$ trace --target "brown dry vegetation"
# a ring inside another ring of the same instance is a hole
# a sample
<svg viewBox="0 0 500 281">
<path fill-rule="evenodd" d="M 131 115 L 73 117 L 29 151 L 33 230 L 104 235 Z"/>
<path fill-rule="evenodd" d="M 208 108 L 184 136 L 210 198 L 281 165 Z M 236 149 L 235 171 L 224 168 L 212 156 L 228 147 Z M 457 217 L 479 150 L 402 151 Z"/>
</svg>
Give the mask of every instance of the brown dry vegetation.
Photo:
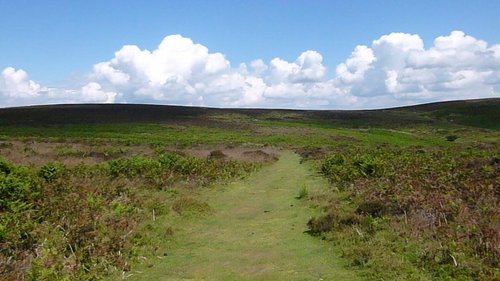
<svg viewBox="0 0 500 281">
<path fill-rule="evenodd" d="M 94 280 L 107 273 L 130 270 L 130 260 L 146 250 L 149 255 L 161 255 L 160 241 L 163 237 L 154 237 L 155 233 L 145 235 L 151 222 L 173 210 L 180 213 L 189 211 L 204 212 L 211 208 L 204 203 L 192 198 L 193 189 L 247 174 L 259 166 L 256 162 L 239 162 L 229 159 L 223 160 L 185 156 L 175 153 L 157 153 L 151 149 L 143 146 L 119 148 L 109 145 L 100 148 L 80 143 L 19 142 L 14 141 L 1 143 L 1 153 L 10 159 L 24 163 L 18 166 L 0 158 L 0 280 Z M 173 230 L 167 229 L 161 235 L 171 235 Z"/>
<path fill-rule="evenodd" d="M 277 148 L 269 146 L 248 145 L 236 146 L 214 145 L 195 145 L 180 151 L 189 155 L 197 157 L 208 157 L 215 151 L 219 151 L 223 154 L 222 158 L 231 160 L 248 161 L 265 162 L 277 160 L 278 152 Z"/>
<path fill-rule="evenodd" d="M 216 151 L 221 151 L 225 156 L 225 160 L 231 160 L 255 162 L 263 162 L 276 160 L 277 154 L 277 148 L 269 146 L 255 145 L 242 145 L 238 146 L 222 145 L 213 144 L 213 145 L 200 144 L 189 146 L 170 146 L 154 147 L 150 145 L 132 145 L 114 144 L 109 142 L 69 141 L 62 142 L 33 140 L 10 140 L 8 141 L 0 141 L 0 149 L 1 155 L 12 163 L 22 165 L 42 165 L 56 161 L 69 166 L 81 164 L 96 164 L 103 161 L 125 156 L 143 155 L 148 156 L 153 156 L 158 153 L 165 152 L 173 152 L 183 155 L 204 158 L 209 157 L 211 152 Z"/>
<path fill-rule="evenodd" d="M 498 280 L 500 218 L 499 209 L 500 187 L 499 99 L 466 101 L 373 111 L 313 111 L 238 109 L 217 109 L 182 107 L 130 105 L 71 105 L 0 109 L 0 156 L 0 187 L 0 280 L 95 280 L 111 272 L 128 272 L 130 261 L 165 254 L 161 241 L 166 236 L 175 236 L 175 227 L 154 223 L 169 213 L 187 215 L 211 214 L 213 208 L 197 196 L 198 188 L 240 177 L 253 171 L 262 164 L 276 160 L 279 149 L 295 149 L 305 161 L 317 161 L 323 175 L 330 179 L 332 189 L 310 194 L 306 186 L 301 187 L 298 197 L 324 211 L 309 222 L 310 232 L 334 243 L 350 266 L 365 273 L 365 279 L 380 280 Z"/>
<path fill-rule="evenodd" d="M 413 279 L 410 275 L 403 275 L 405 265 L 426 269 L 434 280 L 495 280 L 498 276 L 498 269 L 500 257 L 500 212 L 498 208 L 500 201 L 500 143 L 483 145 L 469 145 L 458 148 L 428 147 L 398 148 L 389 145 L 365 148 L 349 146 L 333 148 L 322 163 L 321 170 L 331 181 L 334 188 L 333 193 L 328 194 L 321 204 L 325 211 L 325 215 L 312 219 L 309 223 L 311 233 L 325 235 L 346 245 L 345 255 L 355 267 L 370 268 L 376 272 L 371 278 L 375 280 L 396 278 Z M 395 267 L 390 271 L 378 270 L 379 267 Z M 316 156 L 310 152 L 302 152 L 304 156 Z"/>
<path fill-rule="evenodd" d="M 36 165 L 43 165 L 55 161 L 72 166 L 79 164 L 96 164 L 103 161 L 124 156 L 139 155 L 146 155 L 150 156 L 154 155 L 154 150 L 148 146 L 143 145 L 127 146 L 119 146 L 108 143 L 89 143 L 73 141 L 57 142 L 52 141 L 30 140 L 19 141 L 19 140 L 0 141 L 0 151 L 3 157 L 15 164 L 20 164 L 27 165 L 31 164 Z"/>
</svg>

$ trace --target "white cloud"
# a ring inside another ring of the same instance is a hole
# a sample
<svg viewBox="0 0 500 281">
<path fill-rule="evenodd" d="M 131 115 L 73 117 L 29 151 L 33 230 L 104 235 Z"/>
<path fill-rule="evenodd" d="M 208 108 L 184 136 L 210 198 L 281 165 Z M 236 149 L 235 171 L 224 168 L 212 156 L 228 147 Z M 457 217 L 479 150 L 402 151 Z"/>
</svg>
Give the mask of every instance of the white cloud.
<svg viewBox="0 0 500 281">
<path fill-rule="evenodd" d="M 172 35 L 164 38 L 156 50 L 151 52 L 147 50 L 141 50 L 138 46 L 130 45 L 125 46 L 115 53 L 115 57 L 108 62 L 99 63 L 95 67 L 102 65 L 107 65 L 109 69 L 106 71 L 120 74 L 124 77 L 133 77 L 136 82 L 147 84 L 154 87 L 160 87 L 173 81 L 187 81 L 201 75 L 206 75 L 215 74 L 229 68 L 230 64 L 221 53 L 208 53 L 208 49 L 202 45 L 193 43 L 191 39 L 183 37 L 179 35 Z M 114 79 L 110 79 L 109 75 L 103 75 L 101 76 L 113 84 L 117 84 Z"/>
<path fill-rule="evenodd" d="M 258 74 L 256 75 L 260 74 L 264 72 L 268 69 L 268 67 L 264 62 L 262 59 L 256 59 L 251 62 L 250 65 L 253 69 L 254 73 Z"/>
<path fill-rule="evenodd" d="M 17 70 L 11 67 L 8 67 L 2 71 L 0 81 L 0 95 L 4 98 L 25 98 L 34 97 L 40 91 L 41 87 L 40 85 L 29 79 L 27 73 L 21 69 Z"/>
<path fill-rule="evenodd" d="M 81 92 L 82 96 L 82 100 L 85 102 L 93 102 L 112 103 L 114 102 L 117 95 L 117 93 L 113 92 L 109 92 L 102 90 L 102 88 L 100 84 L 93 82 L 91 82 L 86 85 L 82 87 Z"/>
<path fill-rule="evenodd" d="M 497 44 L 489 47 L 486 42 L 467 35 L 460 31 L 454 31 L 447 35 L 436 38 L 433 46 L 425 50 L 423 42 L 418 35 L 399 33 L 393 33 L 374 40 L 370 48 L 373 53 L 374 59 L 367 69 L 357 75 L 352 71 L 347 73 L 349 79 L 338 73 L 339 84 L 350 89 L 351 94 L 362 97 L 368 102 L 370 97 L 385 97 L 388 105 L 401 105 L 409 103 L 418 103 L 442 100 L 461 99 L 500 96 L 499 85 L 497 77 L 500 70 L 499 49 Z M 348 65 L 356 56 L 354 51 L 352 56 L 343 64 Z M 338 69 L 347 68 L 340 64 Z M 366 101 L 365 105 L 369 105 Z"/>
<path fill-rule="evenodd" d="M 436 68 L 452 66 L 456 68 L 467 68 L 469 67 L 478 68 L 486 66 L 494 57 L 498 52 L 495 47 L 489 49 L 485 41 L 475 39 L 474 37 L 466 35 L 461 31 L 453 31 L 449 36 L 441 36 L 435 39 L 434 46 L 427 50 L 421 50 L 421 52 L 415 52 L 410 54 L 409 59 L 409 66 L 417 67 Z"/>
<path fill-rule="evenodd" d="M 110 62 L 102 62 L 102 63 L 95 64 L 93 68 L 94 72 L 93 77 L 98 79 L 102 77 L 103 78 L 109 81 L 113 84 L 117 85 L 121 85 L 126 84 L 130 79 L 130 75 L 126 74 L 121 71 L 116 69 L 111 66 Z"/>
<path fill-rule="evenodd" d="M 101 85 L 92 81 L 78 90 L 69 89 L 42 87 L 37 83 L 29 79 L 27 74 L 23 69 L 15 70 L 14 68 L 8 67 L 2 71 L 0 78 L 0 106 L 14 106 L 44 104 L 65 103 L 98 102 L 101 103 L 107 103 L 114 102 L 117 93 L 102 90 Z"/>
<path fill-rule="evenodd" d="M 228 107 L 282 107 L 305 108 L 374 108 L 443 100 L 500 96 L 500 44 L 492 45 L 459 31 L 454 31 L 447 35 L 437 37 L 429 48 L 425 48 L 423 40 L 417 34 L 395 33 L 381 36 L 369 45 L 357 45 L 347 59 L 336 66 L 331 77 L 327 77 L 327 69 L 323 64 L 323 55 L 313 50 L 303 51 L 293 62 L 277 57 L 268 62 L 258 59 L 232 67 L 223 53 L 210 52 L 208 48 L 180 35 L 166 36 L 152 52 L 134 45 L 127 45 L 118 50 L 110 60 L 95 64 L 91 73 L 74 86 L 62 88 L 49 88 L 30 80 L 26 72 L 9 67 L 5 69 L 0 77 L 0 106 L 51 103 L 82 102 L 117 102 L 198 105 Z"/>
<path fill-rule="evenodd" d="M 346 83 L 350 83 L 362 80 L 366 71 L 371 68 L 371 65 L 376 59 L 373 53 L 373 50 L 364 45 L 360 45 L 355 48 L 350 57 L 345 62 L 338 65 L 336 69 L 336 72 L 339 79 Z"/>
<path fill-rule="evenodd" d="M 285 81 L 293 83 L 314 82 L 321 81 L 324 77 L 326 70 L 322 63 L 323 58 L 322 55 L 315 51 L 308 50 L 304 52 L 297 58 L 295 62 L 288 62 L 279 58 L 275 58 L 270 62 L 271 68 L 271 73 L 273 80 L 278 82 Z"/>
</svg>

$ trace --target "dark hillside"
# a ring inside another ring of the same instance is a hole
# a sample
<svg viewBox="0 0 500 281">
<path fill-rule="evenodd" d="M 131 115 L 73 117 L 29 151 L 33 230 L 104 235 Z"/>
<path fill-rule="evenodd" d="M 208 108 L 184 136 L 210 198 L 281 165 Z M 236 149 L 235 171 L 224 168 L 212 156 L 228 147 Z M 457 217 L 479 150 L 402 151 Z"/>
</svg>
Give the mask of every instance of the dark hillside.
<svg viewBox="0 0 500 281">
<path fill-rule="evenodd" d="M 356 126 L 383 125 L 390 123 L 402 124 L 433 121 L 425 117 L 421 117 L 415 113 L 396 112 L 381 110 L 296 110 L 274 109 L 224 109 L 197 107 L 161 105 L 118 104 L 77 104 L 73 105 L 56 105 L 21 107 L 0 109 L 0 125 L 38 125 L 98 123 L 133 123 L 162 122 L 182 120 L 204 121 L 209 116 L 215 116 L 229 114 L 237 114 L 255 119 L 274 121 L 294 121 L 332 123 L 337 125 Z"/>
<path fill-rule="evenodd" d="M 87 123 L 117 123 L 140 122 L 155 122 L 190 117 L 196 117 L 206 113 L 208 109 L 202 108 L 175 106 L 145 105 L 131 104 L 76 104 L 72 105 L 56 105 L 38 106 L 20 107 L 0 109 L 0 124 L 9 125 L 21 124 L 26 125 L 74 124 Z"/>
<path fill-rule="evenodd" d="M 391 109 L 391 111 L 400 111 L 416 113 L 420 115 L 435 119 L 439 121 L 476 127 L 500 130 L 500 98 L 492 98 L 490 99 L 467 100 L 457 101 L 441 102 L 414 106 Z"/>
<path fill-rule="evenodd" d="M 316 123 L 352 127 L 383 126 L 399 126 L 436 123 L 449 123 L 500 130 L 500 99 L 482 99 L 480 100 L 454 101 L 388 109 L 374 110 L 295 110 L 273 109 L 226 109 L 180 106 L 125 104 L 90 104 L 56 105 L 20 107 L 0 109 L 0 125 L 32 125 L 39 126 L 59 124 L 108 123 L 131 123 L 164 122 L 182 120 L 205 121 L 211 116 L 219 116 L 227 114 L 237 114 L 241 116 L 260 120 Z"/>
</svg>

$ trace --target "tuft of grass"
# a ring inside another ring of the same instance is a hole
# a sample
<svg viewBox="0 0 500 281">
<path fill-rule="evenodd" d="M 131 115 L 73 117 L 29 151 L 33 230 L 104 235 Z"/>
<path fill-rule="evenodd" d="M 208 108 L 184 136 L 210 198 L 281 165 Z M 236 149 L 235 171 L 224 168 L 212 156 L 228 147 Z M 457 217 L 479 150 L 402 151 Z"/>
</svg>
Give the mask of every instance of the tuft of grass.
<svg viewBox="0 0 500 281">
<path fill-rule="evenodd" d="M 9 142 L 0 142 L 0 149 L 8 149 L 13 147 L 13 144 Z"/>
<path fill-rule="evenodd" d="M 211 159 L 224 159 L 228 156 L 226 155 L 220 150 L 213 150 L 215 151 L 211 151 L 208 157 Z"/>
<path fill-rule="evenodd" d="M 62 146 L 57 146 L 55 150 L 57 155 L 57 156 L 66 157 L 77 157 L 81 158 L 86 156 L 86 154 L 85 152 L 81 150 L 68 145 L 60 145 Z"/>
<path fill-rule="evenodd" d="M 296 199 L 304 199 L 308 197 L 309 193 L 309 191 L 306 185 L 305 184 L 301 184 L 303 185 L 301 186 L 298 194 L 296 197 Z"/>
<path fill-rule="evenodd" d="M 174 201 L 172 205 L 172 209 L 176 212 L 181 215 L 204 215 L 213 212 L 212 208 L 207 202 L 203 202 L 191 197 L 181 197 Z"/>
<path fill-rule="evenodd" d="M 452 142 L 458 139 L 458 136 L 454 135 L 447 135 L 446 138 L 447 141 Z"/>
</svg>

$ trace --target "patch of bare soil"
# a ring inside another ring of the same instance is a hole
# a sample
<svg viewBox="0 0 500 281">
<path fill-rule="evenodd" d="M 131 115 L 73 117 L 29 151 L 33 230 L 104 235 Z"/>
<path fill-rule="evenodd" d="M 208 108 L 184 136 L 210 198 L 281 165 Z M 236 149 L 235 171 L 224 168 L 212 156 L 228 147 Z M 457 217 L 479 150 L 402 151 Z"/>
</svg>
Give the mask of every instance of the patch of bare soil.
<svg viewBox="0 0 500 281">
<path fill-rule="evenodd" d="M 29 165 L 42 165 L 55 161 L 60 162 L 66 165 L 89 164 L 95 164 L 110 159 L 135 155 L 153 155 L 154 151 L 148 146 L 118 146 L 111 144 L 91 144 L 76 142 L 62 142 L 22 141 L 12 140 L 14 141 L 0 141 L 0 155 L 10 161 L 16 164 Z"/>
<path fill-rule="evenodd" d="M 205 158 L 207 157 L 212 158 L 243 161 L 260 162 L 265 162 L 274 161 L 278 159 L 279 152 L 276 148 L 269 146 L 247 145 L 243 145 L 235 147 L 220 145 L 198 145 L 189 148 L 180 150 L 184 154 L 196 157 Z"/>
<path fill-rule="evenodd" d="M 296 152 L 300 155 L 302 160 L 300 161 L 307 160 L 315 160 L 322 159 L 328 152 L 328 150 L 322 147 L 302 147 L 296 150 Z"/>
<path fill-rule="evenodd" d="M 28 141 L 11 140 L 13 141 L 0 141 L 0 156 L 16 164 L 41 166 L 56 161 L 70 166 L 80 164 L 96 164 L 108 160 L 123 157 L 130 157 L 136 155 L 143 155 L 152 156 L 157 152 L 148 145 L 122 146 L 111 143 L 104 143 L 96 144 L 80 142 L 55 142 L 26 140 Z M 260 162 L 267 162 L 277 160 L 278 150 L 270 146 L 252 145 L 248 144 L 235 147 L 224 145 L 198 145 L 186 148 L 172 147 L 166 147 L 161 151 L 173 151 L 182 155 L 204 158 L 208 158 L 222 160 L 230 160 Z"/>
</svg>

